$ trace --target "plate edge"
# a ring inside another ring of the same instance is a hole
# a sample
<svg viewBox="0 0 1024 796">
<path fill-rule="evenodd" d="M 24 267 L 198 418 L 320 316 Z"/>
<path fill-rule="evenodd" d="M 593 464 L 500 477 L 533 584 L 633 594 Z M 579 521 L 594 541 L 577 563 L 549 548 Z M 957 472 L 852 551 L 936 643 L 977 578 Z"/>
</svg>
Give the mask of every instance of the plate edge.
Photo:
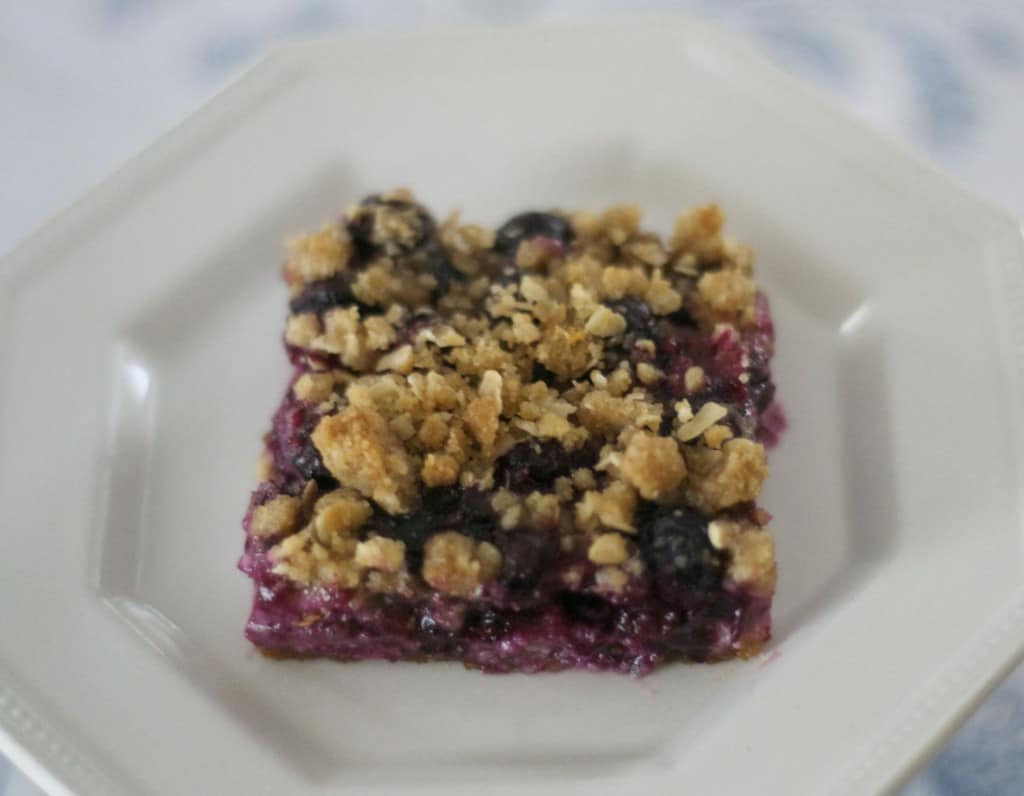
<svg viewBox="0 0 1024 796">
<path fill-rule="evenodd" d="M 0 259 L 0 307 L 12 308 L 20 287 L 40 270 L 46 268 L 55 253 L 121 206 L 135 191 L 142 190 L 171 164 L 189 157 L 194 148 L 220 132 L 229 121 L 283 83 L 300 76 L 303 65 L 292 48 L 284 45 L 271 49 L 239 71 L 181 121 L 171 127 L 132 156 L 107 177 L 87 189 L 63 209 L 47 218 Z M 0 753 L 41 788 L 56 796 L 108 796 L 143 793 L 134 786 L 128 791 L 115 784 L 96 763 L 98 756 L 80 747 L 51 717 L 53 710 L 43 708 L 38 701 L 24 696 L 29 690 L 20 684 L 0 657 Z M 0 346 L 0 363 L 5 351 Z"/>
<path fill-rule="evenodd" d="M 834 784 L 833 792 L 839 796 L 869 792 L 873 770 L 877 777 L 877 768 L 890 769 L 880 779 L 882 792 L 895 792 L 912 778 L 974 712 L 991 692 L 1024 661 L 1024 586 L 1013 592 L 1007 608 L 983 626 L 966 652 L 945 667 L 930 685 L 911 696 L 910 705 L 899 718 L 865 747 L 855 763 L 848 765 Z M 995 307 L 1000 311 L 995 319 L 1000 340 L 1009 359 L 1010 406 L 1017 408 L 1010 419 L 1014 444 L 1015 480 L 1019 488 L 1016 506 L 1018 532 L 1024 531 L 1024 490 L 1020 468 L 1024 450 L 1024 421 L 1019 398 L 1024 392 L 1024 225 L 1015 223 L 1002 240 L 996 240 L 994 277 L 990 282 L 994 295 L 1006 297 Z M 931 730 L 918 733 L 923 740 L 914 743 L 906 741 L 923 724 L 930 724 Z M 952 695 L 965 695 L 951 712 L 943 710 Z M 914 749 L 911 753 L 895 753 L 890 750 L 902 747 Z M 972 679 L 977 683 L 972 689 L 963 685 Z M 996 652 L 1000 646 L 1009 646 L 1009 652 Z M 890 759 L 895 755 L 904 761 Z"/>
<path fill-rule="evenodd" d="M 96 756 L 72 742 L 49 716 L 49 712 L 34 701 L 18 695 L 28 690 L 12 685 L 16 679 L 3 667 L 0 671 L 0 751 L 26 776 L 51 796 L 115 796 L 129 793 L 115 786 L 95 762 Z"/>
</svg>

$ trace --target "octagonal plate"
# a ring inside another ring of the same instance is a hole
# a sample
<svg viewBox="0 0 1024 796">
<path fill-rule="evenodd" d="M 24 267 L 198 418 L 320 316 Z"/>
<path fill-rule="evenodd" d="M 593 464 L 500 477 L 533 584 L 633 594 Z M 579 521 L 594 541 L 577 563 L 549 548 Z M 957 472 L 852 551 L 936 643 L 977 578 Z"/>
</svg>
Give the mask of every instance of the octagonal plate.
<svg viewBox="0 0 1024 796">
<path fill-rule="evenodd" d="M 636 792 L 865 793 L 897 784 L 1021 655 L 1024 606 L 1020 458 L 1024 297 L 1021 236 L 1015 224 L 772 68 L 731 37 L 693 23 L 661 20 L 592 27 L 326 40 L 279 49 L 169 135 L 13 252 L 0 267 L 0 491 L 4 548 L 0 563 L 0 725 L 4 750 L 56 793 L 267 793 L 476 792 Z M 272 662 L 253 654 L 241 636 L 251 587 L 233 568 L 243 540 L 239 526 L 265 425 L 287 377 L 279 339 L 285 296 L 275 273 L 282 239 L 370 191 L 408 184 L 439 212 L 455 207 L 486 223 L 525 207 L 638 202 L 661 229 L 680 207 L 714 198 L 727 208 L 733 233 L 755 244 L 779 326 L 778 383 L 792 426 L 775 455 L 764 503 L 775 515 L 781 574 L 773 646 L 761 660 L 708 666 L 672 666 L 641 682 L 608 675 L 485 676 L 449 666 Z"/>
</svg>

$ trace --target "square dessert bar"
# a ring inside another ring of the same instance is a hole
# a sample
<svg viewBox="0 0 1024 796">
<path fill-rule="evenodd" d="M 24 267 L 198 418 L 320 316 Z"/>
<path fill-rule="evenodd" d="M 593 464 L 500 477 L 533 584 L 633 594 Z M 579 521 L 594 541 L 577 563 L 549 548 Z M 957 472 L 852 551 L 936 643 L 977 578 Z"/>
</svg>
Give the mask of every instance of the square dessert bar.
<svg viewBox="0 0 1024 796">
<path fill-rule="evenodd" d="M 247 539 L 239 567 L 256 583 L 246 637 L 267 654 L 362 659 L 452 660 L 491 672 L 555 670 L 574 667 L 644 674 L 665 661 L 716 661 L 758 653 L 768 638 L 776 571 L 768 514 L 754 504 L 767 473 L 765 449 L 782 429 L 769 368 L 774 338 L 768 304 L 752 279 L 752 251 L 722 236 L 723 214 L 714 204 L 683 213 L 667 241 L 641 227 L 639 209 L 624 205 L 602 212 L 524 212 L 493 231 L 451 216 L 441 224 L 405 190 L 370 197 L 319 231 L 291 240 L 283 273 L 291 294 L 284 343 L 295 372 L 265 440 L 264 474 L 243 521 Z"/>
</svg>

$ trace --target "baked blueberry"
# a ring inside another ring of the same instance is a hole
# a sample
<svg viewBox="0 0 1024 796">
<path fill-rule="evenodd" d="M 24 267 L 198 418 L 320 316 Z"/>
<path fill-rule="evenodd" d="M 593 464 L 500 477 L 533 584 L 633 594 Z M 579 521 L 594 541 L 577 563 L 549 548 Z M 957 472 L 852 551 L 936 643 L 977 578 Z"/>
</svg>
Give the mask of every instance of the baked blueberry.
<svg viewBox="0 0 1024 796">
<path fill-rule="evenodd" d="M 347 228 L 360 261 L 367 261 L 378 255 L 396 256 L 407 255 L 432 239 L 435 234 L 435 225 L 431 216 L 421 205 L 406 199 L 385 197 L 381 195 L 371 195 L 364 199 L 356 208 L 348 222 Z"/>
<path fill-rule="evenodd" d="M 320 314 L 335 307 L 351 305 L 355 300 L 351 290 L 352 276 L 348 273 L 342 273 L 326 279 L 313 282 L 305 285 L 300 293 L 290 301 L 289 306 L 291 314 L 298 314 L 311 312 Z"/>
<path fill-rule="evenodd" d="M 514 257 L 520 243 L 541 236 L 554 241 L 566 247 L 574 238 L 572 227 L 567 220 L 557 215 L 545 212 L 530 211 L 516 215 L 504 223 L 496 232 L 494 250 L 502 254 Z"/>
<path fill-rule="evenodd" d="M 714 590 L 721 582 L 724 569 L 724 556 L 712 546 L 708 536 L 708 518 L 696 510 L 688 508 L 663 509 L 659 507 L 650 512 L 644 519 L 639 536 L 640 548 L 650 576 L 664 600 L 673 602 L 685 597 L 694 590 Z"/>
</svg>

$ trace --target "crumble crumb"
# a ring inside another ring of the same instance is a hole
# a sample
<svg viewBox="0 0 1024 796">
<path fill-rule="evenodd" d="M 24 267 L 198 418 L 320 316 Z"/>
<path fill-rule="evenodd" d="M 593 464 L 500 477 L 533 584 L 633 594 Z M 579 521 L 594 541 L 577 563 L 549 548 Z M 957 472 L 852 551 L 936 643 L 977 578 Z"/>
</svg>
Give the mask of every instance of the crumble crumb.
<svg viewBox="0 0 1024 796">
<path fill-rule="evenodd" d="M 677 428 L 676 437 L 686 443 L 699 437 L 708 429 L 728 415 L 728 410 L 723 406 L 714 402 L 708 402 L 703 405 L 694 416 Z"/>
<path fill-rule="evenodd" d="M 480 443 L 487 449 L 492 448 L 498 432 L 500 415 L 500 398 L 493 395 L 488 395 L 475 398 L 468 405 L 463 415 L 463 419 L 466 425 Z"/>
<path fill-rule="evenodd" d="M 339 488 L 320 497 L 314 507 L 314 524 L 317 538 L 325 543 L 334 537 L 340 535 L 351 535 L 361 527 L 372 515 L 372 508 L 369 503 L 353 490 L 345 488 Z"/>
<path fill-rule="evenodd" d="M 501 553 L 495 546 L 487 542 L 478 542 L 454 531 L 447 531 L 433 535 L 427 542 L 424 551 L 423 578 L 431 586 L 439 591 L 466 598 L 476 596 L 482 586 L 498 576 L 501 566 Z"/>
<path fill-rule="evenodd" d="M 691 366 L 684 372 L 684 386 L 688 395 L 702 390 L 706 384 L 704 370 L 699 366 Z"/>
<path fill-rule="evenodd" d="M 637 432 L 631 436 L 621 459 L 620 469 L 624 478 L 636 487 L 641 496 L 649 500 L 665 499 L 671 496 L 683 480 L 687 473 L 687 468 L 675 440 L 646 432 Z"/>
<path fill-rule="evenodd" d="M 425 457 L 421 474 L 424 484 L 429 487 L 449 486 L 458 482 L 461 469 L 459 462 L 453 456 L 443 453 L 430 453 Z"/>
<path fill-rule="evenodd" d="M 289 256 L 284 268 L 286 280 L 291 284 L 309 282 L 324 279 L 346 269 L 352 252 L 351 241 L 347 232 L 340 224 L 333 223 L 325 225 L 317 232 L 293 238 L 288 241 Z"/>
<path fill-rule="evenodd" d="M 664 279 L 659 270 L 655 272 L 644 295 L 646 301 L 655 315 L 668 315 L 680 309 L 683 302 L 681 294 L 674 288 L 670 282 Z"/>
<path fill-rule="evenodd" d="M 615 246 L 621 246 L 634 237 L 638 232 L 642 215 L 639 207 L 635 205 L 619 205 L 610 208 L 601 214 L 597 222 L 597 231 L 604 234 Z"/>
<path fill-rule="evenodd" d="M 613 593 L 621 592 L 625 588 L 629 581 L 629 577 L 622 568 L 615 566 L 602 566 L 595 572 L 595 586 L 600 590 L 606 590 Z"/>
<path fill-rule="evenodd" d="M 373 315 L 365 319 L 363 324 L 366 344 L 369 349 L 376 351 L 384 351 L 391 347 L 397 340 L 397 334 L 394 324 L 385 316 Z"/>
<path fill-rule="evenodd" d="M 574 497 L 574 489 L 572 479 L 566 476 L 561 476 L 555 479 L 554 486 L 554 493 L 557 497 L 558 501 L 563 503 L 567 503 L 572 501 Z"/>
<path fill-rule="evenodd" d="M 439 232 L 440 240 L 451 255 L 453 267 L 461 273 L 468 276 L 474 276 L 479 272 L 481 259 L 480 254 L 490 249 L 494 243 L 495 236 L 493 231 L 484 227 L 472 224 L 460 225 L 458 213 L 453 213 L 440 225 Z"/>
<path fill-rule="evenodd" d="M 443 446 L 449 435 L 449 424 L 452 417 L 446 413 L 434 412 L 427 416 L 423 421 L 419 429 L 418 438 L 421 444 L 428 450 L 437 450 Z"/>
<path fill-rule="evenodd" d="M 532 491 L 526 498 L 523 504 L 527 517 L 527 523 L 530 527 L 537 528 L 557 526 L 561 511 L 557 495 Z"/>
<path fill-rule="evenodd" d="M 740 328 L 752 324 L 756 319 L 755 307 L 756 285 L 751 278 L 737 270 L 724 269 L 703 274 L 698 281 L 696 287 L 695 308 L 698 319 L 710 327 L 720 323 L 727 323 Z"/>
<path fill-rule="evenodd" d="M 385 354 L 378 359 L 376 367 L 376 372 L 383 372 L 392 371 L 404 374 L 411 373 L 415 366 L 415 360 L 413 350 L 411 345 L 405 344 L 392 351 Z"/>
<path fill-rule="evenodd" d="M 637 379 L 646 386 L 650 386 L 655 384 L 663 378 L 664 374 L 660 370 L 646 362 L 640 362 L 636 368 Z"/>
<path fill-rule="evenodd" d="M 364 588 L 371 593 L 396 594 L 411 598 L 415 593 L 414 578 L 408 569 L 404 568 L 394 572 L 386 572 L 378 570 L 369 570 L 365 572 Z"/>
<path fill-rule="evenodd" d="M 684 212 L 678 217 L 670 242 L 671 249 L 678 254 L 691 254 L 701 263 L 713 261 L 721 257 L 723 246 L 722 229 L 725 222 L 724 213 L 718 205 L 712 203 Z"/>
<path fill-rule="evenodd" d="M 637 493 L 633 487 L 623 481 L 612 481 L 603 491 L 591 489 L 583 493 L 582 499 L 576 504 L 576 515 L 577 523 L 582 529 L 591 530 L 604 527 L 628 533 L 635 533 L 634 519 L 637 506 Z"/>
<path fill-rule="evenodd" d="M 623 361 L 606 379 L 606 386 L 608 391 L 612 396 L 621 397 L 627 394 L 633 386 L 632 376 L 629 363 Z"/>
<path fill-rule="evenodd" d="M 337 414 L 324 417 L 312 432 L 312 439 L 328 470 L 342 483 L 350 486 L 372 499 L 390 514 L 404 513 L 412 508 L 416 490 L 416 469 L 404 446 L 391 430 L 384 418 L 376 412 L 350 406 Z"/>
<path fill-rule="evenodd" d="M 729 427 L 723 424 L 717 424 L 708 429 L 704 433 L 704 443 L 710 448 L 717 450 L 721 448 L 722 444 L 733 437 L 733 432 Z"/>
<path fill-rule="evenodd" d="M 571 474 L 572 483 L 576 489 L 583 490 L 596 488 L 597 482 L 593 470 L 586 468 L 576 468 Z"/>
<path fill-rule="evenodd" d="M 289 533 L 294 530 L 299 520 L 301 505 L 300 499 L 284 495 L 280 495 L 256 507 L 253 511 L 250 522 L 249 531 L 253 536 L 260 537 Z"/>
<path fill-rule="evenodd" d="M 761 591 L 770 591 L 774 589 L 776 577 L 776 569 L 773 537 L 768 531 L 752 524 L 720 519 L 710 522 L 708 529 L 709 540 L 716 549 L 727 550 L 730 554 L 728 575 L 738 583 L 746 583 Z"/>
<path fill-rule="evenodd" d="M 619 266 L 607 266 L 601 272 L 601 291 L 605 297 L 616 300 L 629 296 L 643 296 L 649 286 L 649 280 L 642 268 L 630 268 Z"/>
<path fill-rule="evenodd" d="M 541 304 L 548 301 L 550 297 L 544 283 L 540 278 L 531 276 L 523 276 L 520 281 L 519 288 L 519 292 L 526 301 L 535 304 Z"/>
<path fill-rule="evenodd" d="M 753 500 L 759 492 L 768 472 L 764 447 L 760 444 L 744 438 L 737 438 L 725 442 L 719 450 L 702 447 L 686 446 L 684 450 L 689 476 L 686 483 L 685 496 L 687 502 L 706 513 L 713 513 L 740 503 Z"/>
<path fill-rule="evenodd" d="M 452 348 L 462 346 L 466 344 L 466 339 L 454 329 L 447 325 L 440 325 L 425 328 L 417 335 L 416 340 L 417 344 L 428 343 L 432 343 L 441 348 Z"/>
<path fill-rule="evenodd" d="M 601 347 L 587 333 L 582 327 L 557 327 L 544 336 L 536 349 L 537 361 L 562 378 L 578 378 L 597 363 L 600 357 Z"/>
<path fill-rule="evenodd" d="M 354 561 L 357 566 L 389 573 L 397 572 L 405 567 L 405 544 L 401 541 L 379 536 L 372 536 L 365 541 L 357 544 L 354 555 Z"/>
<path fill-rule="evenodd" d="M 499 412 L 503 410 L 502 401 L 502 395 L 503 379 L 500 373 L 494 370 L 488 370 L 483 373 L 478 388 L 478 392 L 481 397 L 487 397 L 494 398 Z"/>
<path fill-rule="evenodd" d="M 500 528 L 507 531 L 512 530 L 521 525 L 523 514 L 523 505 L 517 498 L 514 503 L 505 507 L 498 512 Z"/>
<path fill-rule="evenodd" d="M 624 537 L 617 533 L 604 533 L 595 538 L 588 548 L 588 558 L 593 562 L 600 565 L 610 565 L 623 563 L 629 556 L 629 551 Z"/>
<path fill-rule="evenodd" d="M 293 393 L 297 399 L 313 403 L 320 403 L 328 399 L 332 395 L 335 381 L 332 373 L 326 372 L 322 373 L 305 373 L 296 380 L 293 386 Z"/>
<path fill-rule="evenodd" d="M 372 265 L 357 275 L 352 287 L 352 291 L 355 297 L 364 304 L 372 306 L 380 306 L 391 303 L 399 299 L 402 294 L 403 285 L 400 279 L 394 272 L 390 262 L 384 261 Z"/>
<path fill-rule="evenodd" d="M 285 340 L 288 344 L 301 348 L 310 348 L 313 342 L 320 334 L 320 322 L 315 313 L 302 313 L 289 317 L 286 323 Z"/>
<path fill-rule="evenodd" d="M 648 400 L 645 392 L 636 392 L 619 397 L 606 390 L 596 389 L 586 393 L 581 401 L 579 411 L 580 420 L 584 426 L 594 433 L 609 436 L 613 436 L 623 429 L 632 426 L 656 431 L 661 424 L 662 410 L 661 404 Z"/>
<path fill-rule="evenodd" d="M 586 322 L 585 327 L 590 334 L 600 337 L 612 337 L 623 333 L 626 328 L 626 322 L 624 316 L 602 305 L 596 309 Z"/>
<path fill-rule="evenodd" d="M 516 312 L 511 315 L 512 325 L 511 329 L 513 341 L 520 344 L 528 345 L 536 342 L 540 340 L 542 336 L 541 330 L 535 325 L 530 314 L 522 312 Z"/>
<path fill-rule="evenodd" d="M 632 240 L 624 246 L 625 252 L 632 257 L 650 267 L 659 268 L 668 263 L 668 254 L 658 239 L 653 236 L 649 238 L 642 237 Z"/>
<path fill-rule="evenodd" d="M 407 412 L 394 417 L 389 420 L 389 426 L 396 436 L 405 443 L 409 441 L 417 433 L 411 416 Z"/>
<path fill-rule="evenodd" d="M 314 535 L 312 525 L 307 527 L 287 537 L 270 551 L 270 557 L 275 562 L 273 571 L 299 583 L 307 585 L 318 583 L 336 586 L 342 588 L 353 588 L 360 583 L 360 574 L 352 559 L 357 543 L 355 537 L 336 536 L 327 544 L 320 543 Z"/>
</svg>

